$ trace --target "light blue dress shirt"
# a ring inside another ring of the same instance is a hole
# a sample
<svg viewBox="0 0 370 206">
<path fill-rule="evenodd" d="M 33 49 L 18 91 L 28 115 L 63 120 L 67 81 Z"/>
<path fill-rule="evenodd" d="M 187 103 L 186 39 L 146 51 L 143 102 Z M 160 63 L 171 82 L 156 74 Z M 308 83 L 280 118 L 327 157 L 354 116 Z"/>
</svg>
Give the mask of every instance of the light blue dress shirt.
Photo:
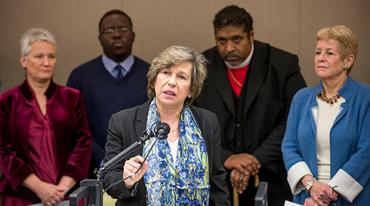
<svg viewBox="0 0 370 206">
<path fill-rule="evenodd" d="M 105 55 L 102 55 L 102 61 L 104 66 L 111 75 L 115 78 L 117 77 L 117 73 L 114 69 L 118 64 L 122 66 L 123 68 L 123 72 L 122 70 L 123 77 L 130 71 L 134 63 L 134 57 L 132 54 L 128 56 L 123 62 L 117 63 Z"/>
</svg>

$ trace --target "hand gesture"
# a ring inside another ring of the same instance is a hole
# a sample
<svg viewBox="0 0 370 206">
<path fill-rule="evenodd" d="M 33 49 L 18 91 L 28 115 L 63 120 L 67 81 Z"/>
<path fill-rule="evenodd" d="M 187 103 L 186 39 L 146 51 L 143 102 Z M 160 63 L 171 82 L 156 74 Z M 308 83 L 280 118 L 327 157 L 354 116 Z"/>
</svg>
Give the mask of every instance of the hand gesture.
<svg viewBox="0 0 370 206">
<path fill-rule="evenodd" d="M 138 155 L 126 161 L 123 167 L 123 177 L 125 185 L 129 188 L 130 188 L 143 177 L 144 173 L 149 169 L 149 166 L 147 161 L 144 162 L 144 158 L 141 156 Z"/>
</svg>

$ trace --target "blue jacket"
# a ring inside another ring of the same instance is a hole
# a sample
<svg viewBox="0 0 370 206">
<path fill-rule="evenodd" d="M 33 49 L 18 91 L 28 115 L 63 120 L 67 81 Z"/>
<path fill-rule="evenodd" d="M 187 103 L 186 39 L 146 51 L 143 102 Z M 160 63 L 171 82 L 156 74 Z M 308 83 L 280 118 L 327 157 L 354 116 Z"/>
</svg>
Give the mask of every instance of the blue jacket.
<svg viewBox="0 0 370 206">
<path fill-rule="evenodd" d="M 340 112 L 335 120 L 330 133 L 330 169 L 331 181 L 340 182 L 335 189 L 340 195 L 335 205 L 368 205 L 370 201 L 370 184 L 369 180 L 370 174 L 370 87 L 354 80 L 349 76 L 347 80 L 338 93 L 346 100 L 342 103 Z M 311 88 L 305 88 L 296 93 L 292 103 L 289 114 L 286 131 L 282 146 L 283 157 L 286 168 L 288 172 L 288 181 L 293 192 L 295 202 L 302 204 L 309 194 L 302 190 L 302 185 L 297 181 L 293 181 L 290 176 L 299 176 L 300 170 L 295 170 L 299 164 L 305 164 L 314 177 L 317 177 L 318 170 L 317 165 L 316 136 L 316 125 L 312 111 L 317 105 L 316 96 L 323 89 L 321 84 Z"/>
</svg>

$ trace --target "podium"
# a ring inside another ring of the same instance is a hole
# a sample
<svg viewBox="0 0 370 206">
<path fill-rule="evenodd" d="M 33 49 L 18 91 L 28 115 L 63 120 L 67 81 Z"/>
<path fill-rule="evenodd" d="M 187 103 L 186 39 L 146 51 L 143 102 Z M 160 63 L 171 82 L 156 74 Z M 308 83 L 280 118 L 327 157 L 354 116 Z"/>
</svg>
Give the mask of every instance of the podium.
<svg viewBox="0 0 370 206">
<path fill-rule="evenodd" d="M 81 206 L 80 202 L 84 202 L 84 206 L 103 206 L 103 187 L 102 183 L 103 181 L 103 173 L 109 168 L 117 162 L 125 158 L 135 149 L 140 145 L 144 144 L 144 142 L 153 137 L 157 137 L 156 142 L 160 138 L 167 138 L 168 132 L 169 132 L 169 128 L 168 124 L 164 123 L 158 123 L 155 127 L 155 132 L 149 131 L 144 131 L 142 136 L 139 139 L 139 140 L 128 147 L 108 161 L 103 164 L 97 171 L 97 179 L 87 179 L 80 182 L 80 187 L 69 195 L 70 201 L 70 206 Z"/>
<path fill-rule="evenodd" d="M 260 182 L 260 184 L 257 191 L 255 198 L 255 206 L 268 206 L 268 182 Z"/>
<path fill-rule="evenodd" d="M 80 187 L 72 193 L 69 196 L 69 198 L 70 206 L 81 206 L 82 201 L 84 206 L 102 206 L 103 204 L 103 200 L 102 195 L 103 197 L 102 190 L 103 192 L 102 182 L 98 180 L 94 179 L 86 179 L 80 182 Z"/>
<path fill-rule="evenodd" d="M 81 206 L 80 202 L 81 202 L 85 203 L 82 205 L 87 206 L 103 206 L 103 199 L 102 190 L 103 192 L 102 184 L 99 180 L 91 179 L 87 179 L 82 181 L 81 180 L 80 187 L 76 190 L 70 194 L 69 198 L 70 206 Z M 260 182 L 255 198 L 255 206 L 268 206 L 268 183 L 266 182 Z"/>
</svg>

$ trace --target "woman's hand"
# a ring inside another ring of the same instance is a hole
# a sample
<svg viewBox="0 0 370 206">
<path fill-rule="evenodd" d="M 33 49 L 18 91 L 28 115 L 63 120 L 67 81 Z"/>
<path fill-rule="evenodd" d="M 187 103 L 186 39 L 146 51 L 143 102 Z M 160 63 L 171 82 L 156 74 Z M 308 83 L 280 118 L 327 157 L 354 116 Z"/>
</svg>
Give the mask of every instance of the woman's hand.
<svg viewBox="0 0 370 206">
<path fill-rule="evenodd" d="M 303 206 L 319 206 L 319 204 L 318 204 L 311 198 L 306 198 Z"/>
<path fill-rule="evenodd" d="M 65 189 L 62 187 L 48 183 L 44 182 L 42 182 L 39 186 L 38 184 L 38 189 L 35 191 L 37 195 L 41 200 L 41 202 L 45 205 L 50 206 L 48 205 L 52 206 L 57 204 L 64 199 Z"/>
<path fill-rule="evenodd" d="M 311 204 L 321 206 L 325 206 L 330 204 L 330 202 L 335 201 L 337 198 L 337 194 L 333 189 L 332 187 L 327 184 L 318 181 L 313 178 L 312 175 L 306 175 L 301 179 L 301 183 L 306 186 L 310 180 L 312 184 L 312 185 L 309 189 L 309 193 L 311 197 L 307 199 L 308 203 L 307 204 L 311 205 Z M 315 204 L 312 203 L 314 200 Z"/>
<path fill-rule="evenodd" d="M 59 180 L 58 186 L 64 190 L 63 195 L 65 195 L 76 183 L 76 181 L 71 177 L 65 175 L 63 176 L 62 177 L 60 181 Z"/>
<path fill-rule="evenodd" d="M 33 191 L 41 200 L 41 201 L 44 205 L 51 206 L 55 205 L 60 202 L 64 198 L 65 188 L 49 183 L 45 182 L 40 179 L 34 174 L 33 173 L 26 177 L 23 182 L 23 185 Z"/>
<path fill-rule="evenodd" d="M 141 156 L 138 155 L 126 161 L 123 167 L 123 179 L 125 179 L 124 182 L 127 187 L 130 188 L 143 177 L 144 174 L 149 168 L 148 162 L 143 162 L 144 160 L 145 159 Z M 142 164 L 142 168 L 141 166 Z"/>
<path fill-rule="evenodd" d="M 325 206 L 330 204 L 330 202 L 335 201 L 337 198 L 337 194 L 332 188 L 332 187 L 327 184 L 318 181 L 314 181 L 316 182 L 313 182 L 312 186 L 309 191 L 310 194 L 312 199 L 320 206 Z"/>
</svg>

